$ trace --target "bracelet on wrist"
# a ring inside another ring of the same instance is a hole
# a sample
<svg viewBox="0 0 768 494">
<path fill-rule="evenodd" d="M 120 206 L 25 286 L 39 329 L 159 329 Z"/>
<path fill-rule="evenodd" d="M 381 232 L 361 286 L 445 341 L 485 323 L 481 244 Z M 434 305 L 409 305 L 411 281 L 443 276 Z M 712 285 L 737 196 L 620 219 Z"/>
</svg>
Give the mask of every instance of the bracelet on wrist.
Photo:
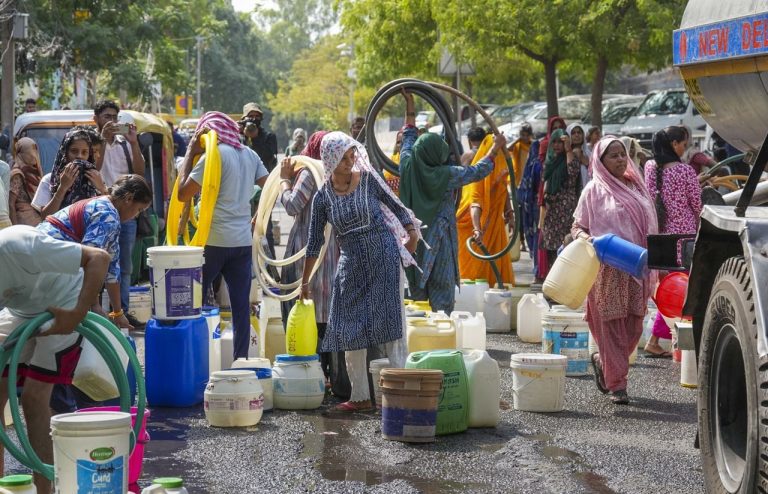
<svg viewBox="0 0 768 494">
<path fill-rule="evenodd" d="M 124 315 L 124 311 L 122 308 L 121 310 L 114 312 L 109 312 L 108 315 L 110 319 L 115 319 L 120 317 Z"/>
<path fill-rule="evenodd" d="M 284 183 L 282 182 L 287 182 L 288 184 L 292 186 L 292 180 L 290 179 L 284 178 L 280 180 L 280 184 Z"/>
</svg>

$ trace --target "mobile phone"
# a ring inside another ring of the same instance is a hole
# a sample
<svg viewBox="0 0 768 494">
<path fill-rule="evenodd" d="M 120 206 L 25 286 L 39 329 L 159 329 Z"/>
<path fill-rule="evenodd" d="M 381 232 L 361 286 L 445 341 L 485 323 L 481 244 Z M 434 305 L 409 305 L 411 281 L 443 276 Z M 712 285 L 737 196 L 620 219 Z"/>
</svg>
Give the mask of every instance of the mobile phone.
<svg viewBox="0 0 768 494">
<path fill-rule="evenodd" d="M 120 135 L 124 135 L 128 134 L 130 129 L 129 124 L 125 123 L 119 123 L 115 125 L 115 134 Z"/>
</svg>

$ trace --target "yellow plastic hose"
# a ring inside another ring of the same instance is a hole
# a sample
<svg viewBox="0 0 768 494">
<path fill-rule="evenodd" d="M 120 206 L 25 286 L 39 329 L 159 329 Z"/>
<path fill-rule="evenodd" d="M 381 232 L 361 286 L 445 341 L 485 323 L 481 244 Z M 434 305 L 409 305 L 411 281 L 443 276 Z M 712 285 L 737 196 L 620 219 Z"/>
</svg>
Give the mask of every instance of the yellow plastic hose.
<svg viewBox="0 0 768 494">
<path fill-rule="evenodd" d="M 209 235 L 214 211 L 218 197 L 221 181 L 221 175 L 222 171 L 221 158 L 218 147 L 218 134 L 212 130 L 202 136 L 202 144 L 206 151 L 203 178 L 198 205 L 198 211 L 196 215 L 194 204 L 189 205 L 189 222 L 196 230 L 194 236 L 190 239 L 187 224 L 183 225 L 182 235 L 185 244 L 190 246 L 205 247 Z M 179 176 L 177 178 L 171 196 L 168 212 L 168 219 L 166 227 L 166 245 L 176 245 L 179 234 L 179 225 L 185 204 L 178 199 Z"/>
</svg>

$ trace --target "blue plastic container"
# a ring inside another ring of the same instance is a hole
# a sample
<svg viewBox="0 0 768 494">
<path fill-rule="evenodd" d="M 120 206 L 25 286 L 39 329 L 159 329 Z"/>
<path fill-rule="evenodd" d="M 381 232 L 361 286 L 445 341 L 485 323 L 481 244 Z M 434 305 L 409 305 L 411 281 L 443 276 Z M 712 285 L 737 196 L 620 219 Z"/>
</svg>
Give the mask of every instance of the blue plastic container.
<svg viewBox="0 0 768 494">
<path fill-rule="evenodd" d="M 593 245 L 596 251 L 598 258 L 602 263 L 625 272 L 637 278 L 643 278 L 648 274 L 647 257 L 647 249 L 623 239 L 614 234 L 606 234 L 593 239 Z"/>
<path fill-rule="evenodd" d="M 147 400 L 152 406 L 187 407 L 202 403 L 204 391 L 208 380 L 209 361 L 208 352 L 208 326 L 204 316 L 195 319 L 179 320 L 174 321 L 151 319 L 147 322 L 145 337 L 145 365 Z"/>
</svg>

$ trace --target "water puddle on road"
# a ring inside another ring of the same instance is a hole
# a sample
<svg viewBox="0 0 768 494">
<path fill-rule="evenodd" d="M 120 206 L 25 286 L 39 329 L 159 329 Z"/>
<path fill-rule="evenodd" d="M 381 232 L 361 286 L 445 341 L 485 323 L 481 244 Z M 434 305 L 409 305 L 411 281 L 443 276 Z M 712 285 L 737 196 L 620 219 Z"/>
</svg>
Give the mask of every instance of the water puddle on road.
<svg viewBox="0 0 768 494">
<path fill-rule="evenodd" d="M 375 460 L 369 458 L 370 452 L 364 449 L 357 438 L 349 430 L 362 420 L 379 420 L 378 415 L 359 414 L 351 416 L 345 414 L 343 417 L 331 415 L 302 415 L 302 419 L 311 424 L 315 431 L 304 435 L 300 457 L 316 459 L 314 467 L 326 479 L 332 481 L 354 481 L 361 482 L 368 486 L 383 484 L 399 480 L 405 481 L 421 492 L 428 494 L 452 492 L 461 492 L 467 488 L 468 484 L 453 482 L 437 479 L 429 479 L 386 471 L 386 467 L 377 467 Z"/>
</svg>

